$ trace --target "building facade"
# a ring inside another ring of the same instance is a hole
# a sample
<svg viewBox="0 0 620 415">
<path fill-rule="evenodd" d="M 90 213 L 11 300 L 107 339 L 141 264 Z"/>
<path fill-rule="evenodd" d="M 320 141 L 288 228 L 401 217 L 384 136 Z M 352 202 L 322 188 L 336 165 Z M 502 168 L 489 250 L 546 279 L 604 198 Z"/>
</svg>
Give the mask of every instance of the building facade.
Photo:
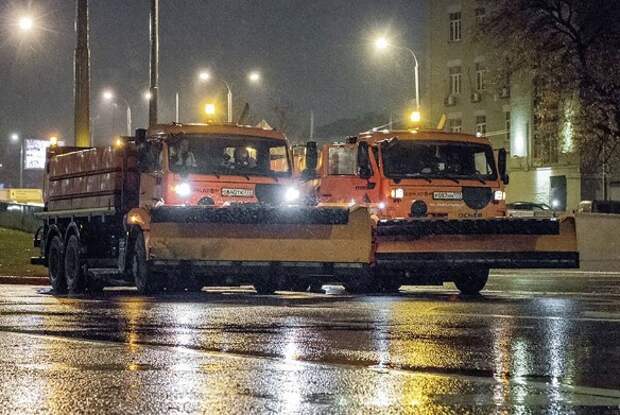
<svg viewBox="0 0 620 415">
<path fill-rule="evenodd" d="M 495 149 L 505 148 L 510 155 L 510 184 L 507 190 L 507 201 L 530 201 L 548 204 L 559 210 L 573 210 L 582 199 L 582 178 L 579 159 L 573 148 L 569 128 L 563 128 L 566 137 L 548 137 L 537 132 L 536 125 L 534 83 L 526 74 L 517 74 L 505 79 L 497 76 L 493 51 L 485 50 L 485 46 L 477 40 L 475 34 L 479 25 L 484 25 L 488 12 L 483 3 L 476 0 L 432 0 L 429 5 L 429 27 L 425 82 L 426 86 L 426 107 L 432 124 L 449 131 L 459 131 L 487 136 Z"/>
</svg>

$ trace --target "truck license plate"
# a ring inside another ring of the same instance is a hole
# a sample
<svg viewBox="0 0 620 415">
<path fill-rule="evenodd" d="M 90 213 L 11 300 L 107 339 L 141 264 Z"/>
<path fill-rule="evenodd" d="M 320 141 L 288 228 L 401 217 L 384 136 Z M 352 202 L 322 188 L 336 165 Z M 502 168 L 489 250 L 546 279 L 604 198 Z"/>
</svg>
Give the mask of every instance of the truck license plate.
<svg viewBox="0 0 620 415">
<path fill-rule="evenodd" d="M 252 189 L 234 188 L 222 188 L 222 196 L 235 197 L 253 197 L 254 195 L 254 190 Z"/>
<path fill-rule="evenodd" d="M 434 192 L 433 195 L 433 199 L 436 200 L 462 200 L 463 196 L 462 192 Z"/>
</svg>

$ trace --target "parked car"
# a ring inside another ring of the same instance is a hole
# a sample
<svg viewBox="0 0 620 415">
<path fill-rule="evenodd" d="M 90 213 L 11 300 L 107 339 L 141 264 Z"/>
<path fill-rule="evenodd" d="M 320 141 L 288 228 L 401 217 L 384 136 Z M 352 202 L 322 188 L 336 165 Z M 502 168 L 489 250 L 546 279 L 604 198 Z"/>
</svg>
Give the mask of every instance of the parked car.
<svg viewBox="0 0 620 415">
<path fill-rule="evenodd" d="M 523 201 L 519 201 L 506 204 L 507 212 L 507 216 L 512 217 L 555 217 L 555 212 L 552 207 L 544 203 L 527 202 Z"/>
</svg>

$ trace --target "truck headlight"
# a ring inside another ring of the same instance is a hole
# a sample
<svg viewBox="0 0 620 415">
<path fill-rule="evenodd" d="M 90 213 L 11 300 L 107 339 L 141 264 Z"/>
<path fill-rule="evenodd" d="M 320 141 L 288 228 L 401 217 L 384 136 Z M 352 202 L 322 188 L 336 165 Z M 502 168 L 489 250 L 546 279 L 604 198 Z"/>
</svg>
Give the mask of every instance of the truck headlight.
<svg viewBox="0 0 620 415">
<path fill-rule="evenodd" d="M 285 189 L 284 198 L 285 202 L 290 203 L 294 202 L 300 199 L 301 193 L 297 188 L 293 187 L 289 187 Z"/>
<path fill-rule="evenodd" d="M 181 197 L 188 197 L 191 193 L 191 187 L 189 183 L 183 182 L 185 183 L 180 183 L 176 185 L 174 189 L 176 194 Z"/>
<path fill-rule="evenodd" d="M 500 190 L 496 190 L 494 193 L 494 200 L 496 201 L 500 201 L 505 200 L 506 196 L 505 192 Z"/>
<path fill-rule="evenodd" d="M 390 196 L 394 199 L 403 199 L 404 197 L 404 189 L 400 188 L 395 188 L 397 189 L 392 189 L 390 192 Z"/>
</svg>

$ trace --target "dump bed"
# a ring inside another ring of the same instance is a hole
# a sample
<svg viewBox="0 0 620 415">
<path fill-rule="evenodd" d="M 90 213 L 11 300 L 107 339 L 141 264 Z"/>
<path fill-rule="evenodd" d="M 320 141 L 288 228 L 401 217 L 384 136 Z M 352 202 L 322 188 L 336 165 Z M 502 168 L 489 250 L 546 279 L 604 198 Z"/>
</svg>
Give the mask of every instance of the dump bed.
<svg viewBox="0 0 620 415">
<path fill-rule="evenodd" d="M 55 150 L 50 150 L 47 173 L 44 188 L 44 200 L 48 212 L 73 210 L 106 208 L 119 210 L 124 210 L 137 204 L 136 199 L 139 186 L 139 177 L 137 173 L 135 150 L 129 146 L 108 146 L 77 149 L 72 150 L 59 148 Z"/>
</svg>

